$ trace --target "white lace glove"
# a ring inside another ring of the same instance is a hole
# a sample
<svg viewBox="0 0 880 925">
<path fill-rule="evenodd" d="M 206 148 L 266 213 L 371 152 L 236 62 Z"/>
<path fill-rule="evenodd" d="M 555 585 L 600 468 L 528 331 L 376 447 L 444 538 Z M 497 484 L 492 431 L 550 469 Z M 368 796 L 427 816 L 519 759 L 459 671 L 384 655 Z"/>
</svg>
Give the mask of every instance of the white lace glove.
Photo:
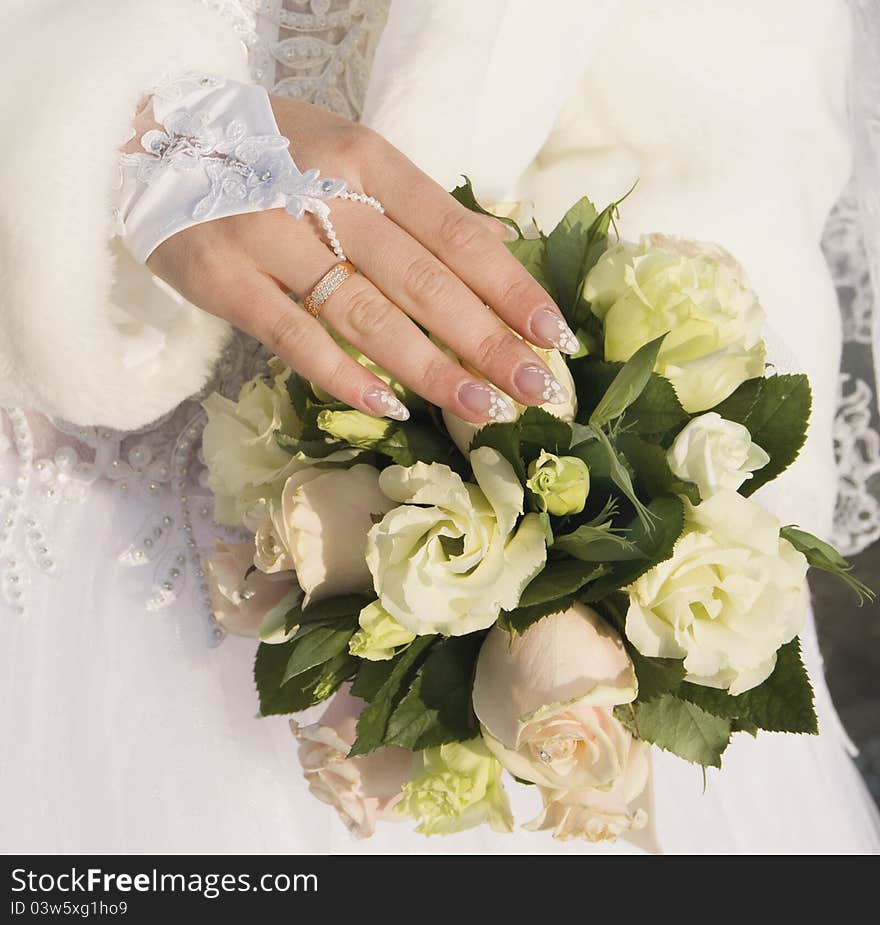
<svg viewBox="0 0 880 925">
<path fill-rule="evenodd" d="M 157 246 L 176 233 L 197 223 L 233 215 L 282 208 L 298 219 L 306 212 L 313 213 L 324 227 L 330 245 L 340 261 L 346 258 L 329 218 L 328 201 L 338 196 L 363 202 L 381 211 L 381 206 L 374 198 L 350 191 L 343 179 L 320 179 L 318 170 L 299 171 L 289 151 L 289 140 L 280 134 L 267 93 L 263 88 L 204 74 L 183 74 L 161 83 L 152 93 L 152 113 L 156 126 L 148 129 L 121 157 L 122 181 L 117 210 L 119 231 L 125 245 L 138 262 L 145 263 Z"/>
</svg>

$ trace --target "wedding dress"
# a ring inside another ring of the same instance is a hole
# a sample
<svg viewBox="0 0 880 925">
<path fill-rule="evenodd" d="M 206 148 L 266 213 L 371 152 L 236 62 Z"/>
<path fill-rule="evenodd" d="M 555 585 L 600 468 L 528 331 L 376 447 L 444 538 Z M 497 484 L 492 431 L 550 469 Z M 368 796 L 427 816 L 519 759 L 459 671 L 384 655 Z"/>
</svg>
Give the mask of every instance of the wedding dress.
<svg viewBox="0 0 880 925">
<path fill-rule="evenodd" d="M 381 826 L 373 840 L 356 842 L 329 808 L 309 796 L 285 719 L 257 719 L 251 676 L 253 641 L 224 636 L 210 616 L 199 551 L 217 535 L 198 451 L 203 416 L 198 399 L 214 388 L 230 396 L 266 361 L 260 345 L 181 305 L 141 277 L 120 282 L 102 262 L 79 268 L 79 243 L 61 233 L 97 214 L 80 195 L 95 158 L 89 131 L 108 138 L 106 127 L 57 118 L 57 137 L 48 138 L 27 109 L 72 104 L 57 61 L 86 74 L 110 41 L 118 68 L 147 69 L 157 57 L 238 73 L 243 42 L 255 81 L 371 123 L 447 187 L 465 170 L 485 198 L 533 201 L 538 222 L 548 227 L 584 191 L 604 205 L 641 179 L 621 216 L 625 237 L 656 230 L 721 242 L 742 260 L 780 338 L 774 360 L 810 374 L 815 400 L 812 433 L 801 457 L 764 500 L 786 521 L 830 535 L 836 485 L 832 440 L 841 330 L 835 296 L 818 244 L 826 217 L 846 179 L 849 159 L 843 97 L 847 41 L 846 10 L 838 1 L 820 0 L 804 18 L 794 0 L 704 5 L 691 0 L 656 2 L 393 2 L 364 0 L 213 0 L 197 10 L 178 0 L 12 5 L 19 67 L 38 50 L 46 56 L 48 96 L 22 71 L 2 84 L 0 111 L 24 114 L 12 147 L 22 152 L 0 169 L 4 224 L 22 194 L 65 199 L 52 175 L 30 177 L 27 170 L 62 169 L 71 202 L 0 233 L 0 397 L 9 410 L 0 413 L 0 612 L 3 622 L 0 716 L 0 850 L 22 852 L 638 852 L 647 844 L 562 844 L 525 831 L 506 838 L 483 830 L 427 841 L 406 824 Z M 813 627 L 803 640 L 822 729 L 820 737 L 738 736 L 704 790 L 700 770 L 660 751 L 654 754 L 654 847 L 666 851 L 880 851 L 880 821 L 846 751 L 846 741 L 825 686 Z M 523 786 L 514 794 L 516 818 L 526 821 L 534 796 Z M 28 262 L 28 237 L 45 235 L 44 266 Z M 23 412 L 20 402 L 53 413 Z"/>
</svg>

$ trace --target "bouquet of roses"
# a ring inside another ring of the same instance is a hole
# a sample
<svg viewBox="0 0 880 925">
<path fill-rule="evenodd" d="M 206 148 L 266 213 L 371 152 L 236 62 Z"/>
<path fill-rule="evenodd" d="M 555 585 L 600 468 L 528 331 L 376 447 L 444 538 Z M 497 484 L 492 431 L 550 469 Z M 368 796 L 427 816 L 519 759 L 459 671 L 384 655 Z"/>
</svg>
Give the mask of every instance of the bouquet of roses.
<svg viewBox="0 0 880 925">
<path fill-rule="evenodd" d="M 552 830 L 557 837 L 610 838 L 645 824 L 644 796 L 652 744 L 704 767 L 718 767 L 733 734 L 817 732 L 812 692 L 796 639 L 806 619 L 808 566 L 832 571 L 864 595 L 836 550 L 796 526 L 783 526 L 751 496 L 793 463 L 804 440 L 811 406 L 807 377 L 766 370 L 762 309 L 734 260 L 720 248 L 656 236 L 628 245 L 611 234 L 618 202 L 600 212 L 582 198 L 551 233 L 515 240 L 508 247 L 560 306 L 583 347 L 575 357 L 540 351 L 554 374 L 570 391 L 568 403 L 518 409 L 518 420 L 479 427 L 430 407 L 360 355 L 358 359 L 387 381 L 413 414 L 405 423 L 373 418 L 335 401 L 274 360 L 270 378 L 246 382 L 237 403 L 213 394 L 208 400 L 204 449 L 219 522 L 246 526 L 255 536 L 247 544 L 219 544 L 208 571 L 216 617 L 229 631 L 260 637 L 254 673 L 263 715 L 295 713 L 330 700 L 318 723 L 291 723 L 313 795 L 336 806 L 354 832 L 370 835 L 378 818 L 413 817 L 423 833 L 448 833 L 484 823 L 510 832 L 513 820 L 502 776 L 539 788 L 544 810 L 527 827 Z M 467 183 L 453 195 L 481 212 Z"/>
</svg>

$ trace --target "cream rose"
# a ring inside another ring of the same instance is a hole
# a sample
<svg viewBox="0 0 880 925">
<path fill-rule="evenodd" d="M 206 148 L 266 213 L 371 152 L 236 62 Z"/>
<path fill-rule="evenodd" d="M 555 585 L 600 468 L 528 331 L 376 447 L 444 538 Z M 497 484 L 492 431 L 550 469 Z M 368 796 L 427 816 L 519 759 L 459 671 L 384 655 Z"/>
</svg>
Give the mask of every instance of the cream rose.
<svg viewBox="0 0 880 925">
<path fill-rule="evenodd" d="M 341 819 L 352 833 L 361 838 L 372 836 L 377 820 L 398 821 L 401 817 L 393 810 L 402 797 L 402 786 L 409 779 L 414 755 L 401 747 L 385 746 L 366 755 L 348 758 L 348 753 L 356 737 L 356 721 L 365 703 L 349 694 L 349 685 L 344 685 L 333 697 L 326 711 L 317 723 L 301 726 L 295 720 L 290 721 L 291 730 L 299 741 L 299 758 L 311 793 L 318 799 L 336 809 Z"/>
<path fill-rule="evenodd" d="M 655 371 L 671 381 L 684 408 L 691 413 L 709 409 L 731 394 L 744 380 L 763 375 L 765 350 L 762 334 L 765 315 L 754 293 L 746 285 L 731 258 L 719 260 L 720 248 L 655 237 L 656 245 L 645 239 L 638 245 L 622 243 L 606 252 L 587 276 L 583 292 L 595 315 L 604 322 L 606 360 L 627 361 L 640 347 L 668 331 L 655 365 Z"/>
<path fill-rule="evenodd" d="M 540 815 L 523 827 L 532 831 L 551 830 L 558 840 L 581 839 L 592 842 L 615 839 L 627 831 L 645 828 L 649 818 L 644 807 L 634 807 L 633 803 L 642 795 L 648 783 L 650 768 L 648 743 L 630 738 L 627 750 L 623 757 L 623 772 L 608 789 L 591 788 L 579 791 L 560 791 L 541 788 L 544 805 Z"/>
<path fill-rule="evenodd" d="M 807 605 L 806 558 L 779 535 L 780 523 L 758 504 L 726 489 L 694 507 L 685 500 L 685 529 L 675 546 L 672 558 L 655 566 L 628 588 L 630 602 L 626 619 L 626 635 L 639 651 L 649 657 L 683 658 L 689 682 L 727 690 L 735 696 L 763 682 L 775 668 L 777 650 L 796 636 L 804 626 Z"/>
<path fill-rule="evenodd" d="M 380 490 L 380 472 L 372 466 L 358 464 L 350 468 L 310 468 L 295 473 L 286 482 L 281 497 L 278 540 L 286 550 L 296 572 L 299 584 L 305 593 L 305 604 L 331 596 L 372 590 L 371 573 L 365 561 L 367 538 L 373 524 L 373 516 L 381 516 L 395 506 Z"/>
<path fill-rule="evenodd" d="M 467 484 L 446 465 L 418 463 L 412 467 L 391 466 L 382 472 L 379 485 L 386 496 L 402 506 L 396 507 L 371 529 L 367 543 L 367 561 L 381 605 L 399 623 L 415 634 L 463 635 L 493 625 L 501 610 L 515 608 L 524 588 L 543 567 L 546 560 L 545 535 L 538 514 L 527 514 L 517 526 L 517 519 L 523 510 L 524 490 L 510 464 L 495 450 L 484 446 L 472 452 L 470 458 L 477 485 Z"/>
<path fill-rule="evenodd" d="M 232 634 L 258 638 L 267 643 L 285 642 L 293 633 L 285 634 L 285 614 L 300 600 L 301 592 L 292 573 L 281 573 L 269 576 L 255 570 L 249 571 L 253 564 L 254 550 L 252 544 L 229 544 L 217 540 L 213 557 L 206 564 L 207 581 L 213 612 L 219 624 Z"/>
<path fill-rule="evenodd" d="M 203 434 L 203 453 L 208 472 L 208 483 L 214 495 L 215 519 L 221 524 L 241 526 L 247 512 L 262 499 L 277 503 L 287 478 L 297 470 L 319 464 L 331 464 L 351 460 L 358 451 L 354 449 L 339 450 L 320 460 L 313 460 L 301 453 L 292 453 L 278 444 L 275 433 L 279 430 L 290 435 L 299 434 L 301 427 L 285 386 L 291 371 L 274 359 L 269 365 L 274 375 L 270 382 L 258 377 L 243 384 L 237 403 L 214 392 L 203 403 L 208 419 Z"/>
<path fill-rule="evenodd" d="M 613 706 L 633 701 L 637 693 L 636 675 L 619 636 L 588 605 L 576 604 L 567 611 L 545 617 L 514 638 L 498 626 L 491 630 L 480 651 L 473 688 L 473 706 L 487 745 L 506 769 L 517 777 L 551 789 L 568 791 L 610 787 L 625 772 L 631 736 L 613 716 Z"/>
<path fill-rule="evenodd" d="M 769 455 L 751 439 L 748 429 L 740 424 L 726 420 L 715 412 L 709 412 L 692 419 L 677 436 L 667 454 L 667 459 L 672 473 L 682 480 L 696 484 L 701 498 L 705 500 L 720 490 L 737 490 L 748 479 L 752 477 L 752 472 L 765 466 L 770 460 Z"/>
<path fill-rule="evenodd" d="M 573 422 L 577 412 L 577 399 L 575 385 L 568 366 L 563 356 L 557 350 L 543 350 L 533 347 L 546 364 L 552 373 L 566 391 L 565 401 L 557 403 L 545 402 L 538 407 L 566 422 Z M 452 440 L 463 454 L 467 455 L 473 438 L 484 425 L 473 424 L 445 410 L 442 413 L 443 419 Z M 519 417 L 527 407 L 510 399 Z"/>
</svg>

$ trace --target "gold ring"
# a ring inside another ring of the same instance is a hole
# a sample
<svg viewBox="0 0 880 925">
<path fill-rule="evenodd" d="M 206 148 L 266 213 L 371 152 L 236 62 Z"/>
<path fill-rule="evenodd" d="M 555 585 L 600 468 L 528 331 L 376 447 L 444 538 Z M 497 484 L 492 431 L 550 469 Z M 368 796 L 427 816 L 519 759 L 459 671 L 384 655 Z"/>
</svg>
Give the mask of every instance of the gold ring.
<svg viewBox="0 0 880 925">
<path fill-rule="evenodd" d="M 323 305 L 345 280 L 357 273 L 356 267 L 350 262 L 346 260 L 337 264 L 324 274 L 303 301 L 304 308 L 313 316 L 317 318 Z"/>
</svg>

